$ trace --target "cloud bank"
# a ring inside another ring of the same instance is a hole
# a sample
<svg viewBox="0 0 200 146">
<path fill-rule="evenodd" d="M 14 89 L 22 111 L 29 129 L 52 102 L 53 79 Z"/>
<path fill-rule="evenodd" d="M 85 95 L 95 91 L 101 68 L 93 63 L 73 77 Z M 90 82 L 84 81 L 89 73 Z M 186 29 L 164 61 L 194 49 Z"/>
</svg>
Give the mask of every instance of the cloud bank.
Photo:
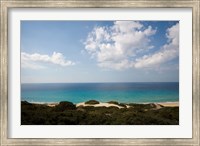
<svg viewBox="0 0 200 146">
<path fill-rule="evenodd" d="M 74 65 L 75 63 L 69 60 L 66 60 L 62 53 L 53 52 L 53 54 L 51 56 L 47 55 L 42 55 L 38 53 L 31 54 L 23 52 L 21 54 L 21 64 L 23 68 L 40 69 L 46 68 L 45 67 L 44 63 L 48 63 L 57 65 L 65 67 L 68 66 Z"/>
<path fill-rule="evenodd" d="M 153 54 L 149 55 L 144 55 L 142 58 L 136 59 L 135 65 L 134 65 L 136 68 L 151 67 L 157 66 L 164 63 L 169 61 L 179 56 L 179 24 L 177 23 L 176 25 L 172 26 L 173 27 L 167 29 L 167 33 L 166 34 L 168 41 L 168 43 L 161 47 L 161 49 Z"/>
<path fill-rule="evenodd" d="M 89 33 L 85 42 L 84 43 L 86 52 L 90 53 L 91 58 L 96 59 L 99 67 L 112 69 L 119 70 L 130 68 L 151 68 L 160 65 L 177 57 L 178 56 L 179 40 L 179 23 L 167 29 L 166 34 L 167 39 L 167 43 L 161 47 L 158 51 L 152 54 L 147 53 L 154 47 L 151 43 L 151 38 L 157 31 L 150 26 L 145 27 L 142 23 L 135 21 L 115 21 L 113 25 L 109 27 L 105 26 L 100 26 L 96 27 Z M 141 57 L 141 53 L 148 54 Z"/>
</svg>

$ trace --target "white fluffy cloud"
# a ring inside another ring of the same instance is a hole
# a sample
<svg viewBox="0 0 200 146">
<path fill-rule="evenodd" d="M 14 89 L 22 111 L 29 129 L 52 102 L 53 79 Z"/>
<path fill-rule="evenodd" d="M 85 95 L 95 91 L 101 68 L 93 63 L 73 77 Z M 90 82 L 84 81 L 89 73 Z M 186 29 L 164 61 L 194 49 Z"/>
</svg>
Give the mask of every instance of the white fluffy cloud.
<svg viewBox="0 0 200 146">
<path fill-rule="evenodd" d="M 118 70 L 129 68 L 149 68 L 154 67 L 171 60 L 178 56 L 179 44 L 179 23 L 167 29 L 166 35 L 168 42 L 163 46 L 159 50 L 153 54 L 148 55 L 144 55 L 143 57 L 138 58 L 137 56 L 138 54 L 147 52 L 154 47 L 151 43 L 150 37 L 156 33 L 156 30 L 149 26 L 145 27 L 140 22 L 134 21 L 115 21 L 113 26 L 107 27 L 106 26 L 100 27 L 95 27 L 88 35 L 86 40 L 84 44 L 85 46 L 85 50 L 90 54 L 92 58 L 97 60 L 98 66 L 105 68 L 109 68 L 113 69 Z"/>
<path fill-rule="evenodd" d="M 153 30 L 151 26 L 145 28 L 141 23 L 133 21 L 116 21 L 113 26 L 109 27 L 95 27 L 92 32 L 89 33 L 87 38 L 84 44 L 85 44 L 85 48 L 87 52 L 91 55 L 91 57 L 96 59 L 98 63 L 98 66 L 106 68 L 110 68 L 120 70 L 120 69 L 129 68 L 133 66 L 133 63 L 130 58 L 134 56 L 139 52 L 142 51 L 146 51 L 152 48 L 154 46 L 149 45 L 150 40 L 148 36 L 155 34 L 156 30 Z"/>
<path fill-rule="evenodd" d="M 163 63 L 167 62 L 177 57 L 178 57 L 179 53 L 179 25 L 177 22 L 177 24 L 168 29 L 166 35 L 168 39 L 168 43 L 164 45 L 161 49 L 153 54 L 149 55 L 144 55 L 142 58 L 136 59 L 135 67 L 137 68 L 152 67 L 158 66 Z"/>
<path fill-rule="evenodd" d="M 21 64 L 23 68 L 40 69 L 42 69 L 46 67 L 43 65 L 37 64 L 40 63 L 50 63 L 62 66 L 70 66 L 76 64 L 73 62 L 65 59 L 65 58 L 62 53 L 53 52 L 53 54 L 51 56 L 47 55 L 42 55 L 37 53 L 31 54 L 27 54 L 29 53 L 22 52 L 21 55 Z"/>
</svg>

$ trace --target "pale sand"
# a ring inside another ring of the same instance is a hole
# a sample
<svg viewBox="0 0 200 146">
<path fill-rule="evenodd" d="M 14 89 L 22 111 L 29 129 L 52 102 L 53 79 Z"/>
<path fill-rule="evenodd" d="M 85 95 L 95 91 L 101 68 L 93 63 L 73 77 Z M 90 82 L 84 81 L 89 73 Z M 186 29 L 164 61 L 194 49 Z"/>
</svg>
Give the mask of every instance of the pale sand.
<svg viewBox="0 0 200 146">
<path fill-rule="evenodd" d="M 54 106 L 58 105 L 58 103 L 51 103 L 49 104 L 46 105 L 50 107 L 56 107 Z"/>
<path fill-rule="evenodd" d="M 76 107 L 81 106 L 87 106 L 100 107 L 111 107 L 112 106 L 120 108 L 125 108 L 120 106 L 119 105 L 107 103 L 103 103 L 101 102 L 98 104 L 86 104 L 83 102 L 81 103 L 76 104 Z"/>
<path fill-rule="evenodd" d="M 39 102 L 31 102 L 29 103 L 36 104 L 46 105 L 50 107 L 54 107 L 60 103 L 51 103 Z"/>
<path fill-rule="evenodd" d="M 101 102 L 98 104 L 93 104 L 95 105 L 89 104 L 85 104 L 85 102 L 80 103 L 76 104 L 76 107 L 81 106 L 87 106 L 102 107 L 110 107 L 114 106 L 112 107 L 124 108 L 124 107 L 114 104 L 109 103 L 105 103 Z M 162 108 L 158 105 L 161 105 L 167 107 L 175 107 L 179 106 L 179 102 L 163 102 L 159 103 L 153 103 L 156 105 L 156 109 Z M 54 107 L 60 103 L 46 103 L 46 105 L 50 107 Z M 131 106 L 127 105 L 125 106 L 128 108 Z M 149 103 L 143 103 L 146 104 L 151 104 Z M 41 103 L 39 104 L 43 104 L 45 103 Z"/>
<path fill-rule="evenodd" d="M 175 107 L 179 106 L 179 102 L 163 102 L 161 103 L 157 103 L 166 107 Z"/>
</svg>

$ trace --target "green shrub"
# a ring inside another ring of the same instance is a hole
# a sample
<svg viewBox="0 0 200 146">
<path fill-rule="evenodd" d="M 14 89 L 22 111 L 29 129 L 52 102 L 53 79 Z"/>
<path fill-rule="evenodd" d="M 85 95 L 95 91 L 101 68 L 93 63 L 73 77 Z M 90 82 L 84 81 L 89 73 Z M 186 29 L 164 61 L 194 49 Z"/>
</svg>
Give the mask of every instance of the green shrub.
<svg viewBox="0 0 200 146">
<path fill-rule="evenodd" d="M 112 104 L 118 105 L 119 103 L 116 101 L 110 101 L 107 103 Z"/>
<path fill-rule="evenodd" d="M 126 108 L 126 104 L 122 103 L 117 104 L 122 107 Z"/>
<path fill-rule="evenodd" d="M 98 107 L 90 106 L 80 107 L 76 108 L 74 104 L 70 102 L 60 102 L 56 107 L 50 107 L 46 105 L 38 104 L 33 104 L 26 102 L 21 102 L 21 124 L 24 125 L 179 125 L 179 107 L 165 107 L 158 109 L 150 110 L 155 106 L 148 104 L 129 104 L 133 108 L 122 108 L 120 109 L 116 107 Z"/>
<path fill-rule="evenodd" d="M 65 101 L 60 102 L 58 105 L 55 106 L 55 110 L 61 112 L 67 110 L 75 110 L 76 108 L 76 106 L 71 102 Z"/>
<path fill-rule="evenodd" d="M 87 104 L 93 105 L 98 104 L 99 104 L 99 101 L 94 100 L 90 100 L 84 103 Z"/>
</svg>

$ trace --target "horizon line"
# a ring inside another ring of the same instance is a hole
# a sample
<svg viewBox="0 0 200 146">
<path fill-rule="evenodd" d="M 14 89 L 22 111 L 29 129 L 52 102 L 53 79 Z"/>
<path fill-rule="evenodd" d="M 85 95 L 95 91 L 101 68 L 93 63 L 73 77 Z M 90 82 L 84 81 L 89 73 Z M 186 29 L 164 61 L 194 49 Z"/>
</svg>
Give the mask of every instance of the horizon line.
<svg viewBox="0 0 200 146">
<path fill-rule="evenodd" d="M 140 81 L 136 82 L 132 81 L 134 82 L 30 82 L 20 83 L 23 84 L 41 84 L 56 83 L 170 83 L 174 82 L 175 83 L 179 83 L 179 81 L 148 81 L 150 82 Z"/>
</svg>

